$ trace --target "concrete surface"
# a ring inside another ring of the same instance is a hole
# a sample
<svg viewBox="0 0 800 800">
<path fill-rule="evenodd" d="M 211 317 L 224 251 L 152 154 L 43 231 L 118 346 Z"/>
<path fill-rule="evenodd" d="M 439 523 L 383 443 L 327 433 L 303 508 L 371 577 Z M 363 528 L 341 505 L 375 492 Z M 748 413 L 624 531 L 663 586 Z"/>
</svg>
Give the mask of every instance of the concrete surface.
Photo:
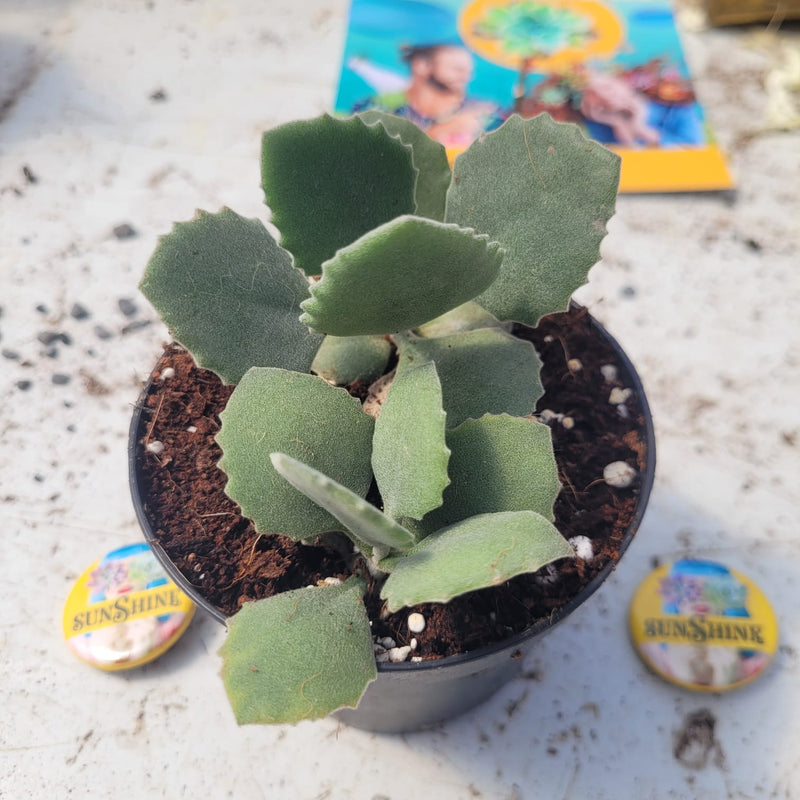
<svg viewBox="0 0 800 800">
<path fill-rule="evenodd" d="M 4 575 L 0 588 L 0 798 L 327 798 L 549 798 L 800 798 L 800 623 L 798 619 L 800 390 L 800 130 L 770 130 L 791 123 L 771 90 L 770 75 L 798 53 L 798 30 L 703 30 L 697 8 L 682 8 L 685 45 L 701 99 L 739 182 L 736 195 L 623 197 L 590 284 L 578 295 L 624 344 L 643 377 L 656 421 L 659 447 L 658 481 L 642 531 L 612 580 L 583 608 L 544 640 L 521 679 L 476 711 L 429 733 L 378 737 L 327 721 L 290 727 L 237 729 L 217 678 L 223 629 L 200 614 L 175 648 L 153 664 L 130 673 L 104 674 L 77 661 L 61 638 L 61 608 L 74 579 L 102 553 L 140 538 L 126 487 L 126 440 L 130 409 L 166 334 L 135 285 L 158 236 L 199 207 L 214 211 L 223 205 L 265 220 L 258 175 L 259 133 L 276 123 L 325 111 L 332 102 L 347 14 L 345 0 L 184 1 L 6 0 L 0 7 L 0 387 L 0 488 Z M 781 620 L 781 649 L 768 675 L 748 688 L 726 695 L 695 695 L 670 687 L 648 673 L 628 646 L 624 621 L 628 600 L 653 559 L 687 554 L 714 557 L 745 571 L 767 591 Z M 675 743 L 689 714 L 707 708 L 717 724 L 692 767 L 675 756 Z"/>
</svg>

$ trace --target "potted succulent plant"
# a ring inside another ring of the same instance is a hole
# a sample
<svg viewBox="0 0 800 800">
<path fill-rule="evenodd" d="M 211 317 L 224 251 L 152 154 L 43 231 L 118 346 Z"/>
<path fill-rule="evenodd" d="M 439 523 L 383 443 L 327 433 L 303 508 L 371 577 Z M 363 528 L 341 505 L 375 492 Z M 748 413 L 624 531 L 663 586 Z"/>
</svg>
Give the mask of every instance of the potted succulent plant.
<svg viewBox="0 0 800 800">
<path fill-rule="evenodd" d="M 328 116 L 282 125 L 262 137 L 262 183 L 281 244 L 261 224 L 226 209 L 218 214 L 201 213 L 159 240 L 140 287 L 199 368 L 219 375 L 227 399 L 216 436 L 226 493 L 256 533 L 252 552 L 272 539 L 338 554 L 345 571 L 247 602 L 227 620 L 229 631 L 221 652 L 226 690 L 239 723 L 294 722 L 338 713 L 355 725 L 386 730 L 409 729 L 451 715 L 484 698 L 511 676 L 528 641 L 580 601 L 570 602 L 506 642 L 437 663 L 417 656 L 415 632 L 426 620 L 417 610 L 497 587 L 575 555 L 576 549 L 554 525 L 554 505 L 561 488 L 549 425 L 533 412 L 543 392 L 540 359 L 532 343 L 515 333 L 566 307 L 594 263 L 616 201 L 619 157 L 549 117 L 511 118 L 458 157 L 452 171 L 442 148 L 409 122 L 376 111 L 345 119 Z M 131 465 L 137 511 L 150 540 L 160 526 L 140 486 L 142 460 L 164 461 L 171 456 L 152 435 L 154 422 L 139 408 L 132 428 Z M 625 533 L 629 538 L 643 513 L 653 469 L 652 427 L 634 453 L 646 467 Z M 379 615 L 410 614 L 408 645 L 376 635 L 368 606 Z M 203 594 L 192 578 L 172 567 L 172 571 L 195 598 Z M 618 462 L 616 481 L 629 486 L 636 469 Z M 165 383 L 175 371 L 168 366 L 150 383 Z M 622 355 L 630 383 L 637 379 Z"/>
</svg>

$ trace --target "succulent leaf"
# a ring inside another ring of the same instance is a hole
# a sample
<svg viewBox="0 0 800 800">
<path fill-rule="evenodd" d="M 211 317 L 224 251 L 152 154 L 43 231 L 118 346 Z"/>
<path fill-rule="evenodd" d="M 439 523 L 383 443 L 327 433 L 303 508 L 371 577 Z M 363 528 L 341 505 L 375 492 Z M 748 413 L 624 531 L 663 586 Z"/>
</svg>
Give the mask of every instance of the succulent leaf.
<svg viewBox="0 0 800 800">
<path fill-rule="evenodd" d="M 357 382 L 368 385 L 382 375 L 390 358 L 392 349 L 390 342 L 384 336 L 350 336 L 346 337 L 326 336 L 311 365 L 311 370 L 331 383 L 342 386 Z"/>
<path fill-rule="evenodd" d="M 501 323 L 492 315 L 473 300 L 468 302 L 420 326 L 414 331 L 417 335 L 427 338 L 434 338 L 474 330 L 493 327 L 497 328 L 501 327 Z"/>
<path fill-rule="evenodd" d="M 476 236 L 474 231 L 415 216 L 401 216 L 366 234 L 324 264 L 322 278 L 310 288 L 311 295 L 302 305 L 303 313 L 300 319 L 313 330 L 338 336 L 394 333 L 420 325 L 469 300 L 484 290 L 496 278 L 502 257 L 502 250 L 485 236 Z"/>
<path fill-rule="evenodd" d="M 174 335 L 192 354 L 199 365 L 215 372 L 227 383 L 237 383 L 251 366 L 271 366 L 307 372 L 322 339 L 299 321 L 300 302 L 309 295 L 307 281 L 292 265 L 290 255 L 278 245 L 260 221 L 241 217 L 228 208 L 217 214 L 202 212 L 192 221 L 175 225 L 172 231 L 161 239 L 147 266 L 140 288 L 159 313 Z"/>
<path fill-rule="evenodd" d="M 447 428 L 454 428 L 469 418 L 478 418 L 487 413 L 499 414 L 504 413 L 520 416 L 532 413 L 537 400 L 544 393 L 539 376 L 541 363 L 532 345 L 528 342 L 517 339 L 501 329 L 488 328 L 431 339 L 416 338 L 411 336 L 398 337 L 398 375 L 407 369 L 430 361 L 434 361 L 442 385 L 444 408 L 447 414 Z"/>
<path fill-rule="evenodd" d="M 377 677 L 370 628 L 363 601 L 364 580 L 351 578 L 342 584 L 334 586 L 307 587 L 246 604 L 228 621 L 229 633 L 219 652 L 223 660 L 221 675 L 238 724 L 269 723 L 290 723 L 321 718 L 342 707 L 355 707 L 369 683 Z"/>
<path fill-rule="evenodd" d="M 371 484 L 370 455 L 374 421 L 344 389 L 333 387 L 319 377 L 273 368 L 254 368 L 247 373 L 232 394 L 221 416 L 222 427 L 216 438 L 224 453 L 219 465 L 229 476 L 225 491 L 241 508 L 243 514 L 253 520 L 258 532 L 283 534 L 297 540 L 311 538 L 323 532 L 341 529 L 336 519 L 284 480 L 275 470 L 270 459 L 271 452 L 282 452 L 302 460 L 363 497 Z"/>
<path fill-rule="evenodd" d="M 497 512 L 531 510 L 552 521 L 554 504 L 561 487 L 549 427 L 532 419 L 503 414 L 496 416 L 487 415 L 477 420 L 467 420 L 447 433 L 447 443 L 451 451 L 449 470 L 451 482 L 444 492 L 444 503 L 423 520 L 424 529 L 429 532 L 479 514 Z"/>
<path fill-rule="evenodd" d="M 422 129 L 407 119 L 375 110 L 368 110 L 357 115 L 369 125 L 380 123 L 390 134 L 398 136 L 404 144 L 411 146 L 413 162 L 418 171 L 415 199 L 417 206 L 417 215 L 441 221 L 444 219 L 446 195 L 452 175 L 444 146 L 430 138 Z"/>
<path fill-rule="evenodd" d="M 372 467 L 384 504 L 385 513 L 393 519 L 408 517 L 418 520 L 430 511 L 442 504 L 442 492 L 449 483 L 448 470 L 449 450 L 445 442 L 445 428 L 446 416 L 442 406 L 442 391 L 434 363 L 430 362 L 396 376 L 376 422 L 373 440 Z"/>
<path fill-rule="evenodd" d="M 446 220 L 487 234 L 507 250 L 497 281 L 475 300 L 500 320 L 513 320 L 535 326 L 543 315 L 565 309 L 573 292 L 587 280 L 588 271 L 600 258 L 600 243 L 606 233 L 606 223 L 614 212 L 620 167 L 620 157 L 603 147 L 586 139 L 575 125 L 554 122 L 547 114 L 526 120 L 513 115 L 499 129 L 479 138 L 455 160 L 453 182 L 448 190 Z"/>
<path fill-rule="evenodd" d="M 354 542 L 360 547 L 363 541 L 373 547 L 389 548 L 403 551 L 409 549 L 416 541 L 411 533 L 361 497 L 317 470 L 298 460 L 281 453 L 271 453 L 271 460 L 274 467 L 289 483 L 334 516 L 344 526 L 345 531 L 354 535 Z"/>
<path fill-rule="evenodd" d="M 319 275 L 323 262 L 370 230 L 400 215 L 415 213 L 416 205 L 414 198 L 417 177 L 410 148 L 379 125 L 369 126 L 357 117 L 343 120 L 326 115 L 310 120 L 291 122 L 266 132 L 262 140 L 262 181 L 266 202 L 272 211 L 272 221 L 281 232 L 281 244 L 293 254 L 296 266 L 309 275 Z"/>
<path fill-rule="evenodd" d="M 479 515 L 440 530 L 427 537 L 406 554 L 385 559 L 379 564 L 390 573 L 381 591 L 390 612 L 425 602 L 446 602 L 459 595 L 479 589 L 498 585 L 519 574 L 536 571 L 552 561 L 574 555 L 572 548 L 550 521 L 532 511 L 518 511 Z"/>
</svg>

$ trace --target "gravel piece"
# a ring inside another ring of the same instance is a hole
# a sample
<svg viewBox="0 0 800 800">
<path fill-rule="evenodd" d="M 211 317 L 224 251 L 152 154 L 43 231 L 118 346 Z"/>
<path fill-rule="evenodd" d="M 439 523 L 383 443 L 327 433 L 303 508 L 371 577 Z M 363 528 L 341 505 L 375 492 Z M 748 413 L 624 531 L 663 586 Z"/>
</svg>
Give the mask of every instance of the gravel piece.
<svg viewBox="0 0 800 800">
<path fill-rule="evenodd" d="M 425 630 L 426 624 L 425 616 L 417 612 L 409 614 L 407 621 L 407 625 L 410 632 L 415 633 L 421 633 Z"/>
<path fill-rule="evenodd" d="M 397 647 L 389 649 L 388 652 L 389 661 L 393 663 L 398 663 L 406 661 L 411 654 L 411 650 L 410 646 L 404 646 L 402 647 Z"/>
<path fill-rule="evenodd" d="M 616 380 L 618 375 L 618 371 L 616 366 L 612 364 L 607 364 L 601 366 L 600 370 L 602 375 L 606 382 L 612 383 Z"/>
<path fill-rule="evenodd" d="M 68 334 L 57 331 L 43 331 L 37 335 L 37 340 L 41 343 L 46 346 L 52 345 L 58 343 L 62 343 L 68 346 L 72 344 L 72 339 Z"/>
<path fill-rule="evenodd" d="M 116 238 L 120 240 L 128 239 L 136 237 L 138 233 L 134 227 L 128 223 L 123 223 L 113 227 L 113 233 Z"/>
<path fill-rule="evenodd" d="M 55 385 L 65 385 L 70 383 L 72 379 L 70 375 L 62 373 L 56 373 L 52 375 L 52 383 Z"/>
<path fill-rule="evenodd" d="M 20 356 L 18 352 L 14 350 L 8 349 L 2 349 L 2 356 L 7 359 L 15 361 L 19 360 Z"/>
<path fill-rule="evenodd" d="M 576 556 L 583 560 L 591 560 L 594 555 L 592 540 L 586 536 L 580 535 L 570 538 L 568 541 L 575 551 Z"/>
<path fill-rule="evenodd" d="M 92 316 L 86 307 L 79 303 L 74 303 L 70 311 L 70 316 L 75 319 L 81 321 L 86 319 Z"/>
<path fill-rule="evenodd" d="M 113 335 L 108 329 L 101 325 L 96 325 L 93 330 L 95 335 L 102 340 L 107 340 L 112 339 Z"/>
<path fill-rule="evenodd" d="M 618 461 L 607 464 L 603 471 L 603 479 L 605 483 L 615 488 L 628 488 L 632 483 L 637 474 L 635 469 L 623 461 Z"/>
<path fill-rule="evenodd" d="M 125 335 L 150 326 L 152 324 L 150 320 L 143 319 L 141 320 L 136 320 L 127 324 L 121 329 L 121 333 Z"/>
<path fill-rule="evenodd" d="M 33 383 L 29 380 L 18 380 L 15 384 L 18 389 L 22 391 L 26 391 L 30 389 Z"/>
<path fill-rule="evenodd" d="M 630 388 L 620 388 L 616 387 L 611 390 L 608 402 L 613 405 L 618 405 L 626 402 L 633 393 Z"/>
<path fill-rule="evenodd" d="M 135 302 L 129 298 L 120 298 L 118 301 L 118 307 L 122 314 L 128 317 L 134 316 L 137 312 L 138 308 Z"/>
</svg>

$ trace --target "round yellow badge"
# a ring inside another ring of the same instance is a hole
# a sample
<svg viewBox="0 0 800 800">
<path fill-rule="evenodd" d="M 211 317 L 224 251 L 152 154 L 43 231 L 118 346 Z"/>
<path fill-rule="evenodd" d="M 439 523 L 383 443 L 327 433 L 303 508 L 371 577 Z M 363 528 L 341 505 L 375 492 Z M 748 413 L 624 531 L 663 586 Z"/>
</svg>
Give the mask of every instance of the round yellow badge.
<svg viewBox="0 0 800 800">
<path fill-rule="evenodd" d="M 716 562 L 700 560 L 682 560 L 658 568 L 645 578 L 634 594 L 629 613 L 630 632 L 635 649 L 646 664 L 662 678 L 690 690 L 720 692 L 736 688 L 753 680 L 764 672 L 777 650 L 778 628 L 776 617 L 765 596 L 755 584 L 739 572 Z"/>
<path fill-rule="evenodd" d="M 63 628 L 68 645 L 78 657 L 98 668 L 108 671 L 128 669 L 152 661 L 172 646 L 188 627 L 194 613 L 194 605 L 168 577 L 146 543 L 140 543 L 115 550 L 88 568 L 78 580 L 69 595 L 64 609 Z"/>
</svg>

